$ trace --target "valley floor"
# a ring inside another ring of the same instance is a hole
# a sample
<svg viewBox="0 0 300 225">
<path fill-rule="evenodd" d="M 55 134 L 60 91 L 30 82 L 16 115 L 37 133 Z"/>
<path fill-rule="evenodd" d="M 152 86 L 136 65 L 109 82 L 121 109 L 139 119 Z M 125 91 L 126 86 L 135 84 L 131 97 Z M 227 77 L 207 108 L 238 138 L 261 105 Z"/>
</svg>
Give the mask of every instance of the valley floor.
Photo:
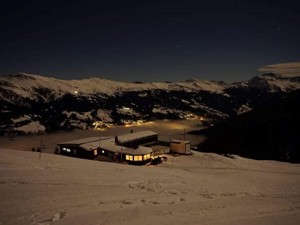
<svg viewBox="0 0 300 225">
<path fill-rule="evenodd" d="M 44 153 L 39 158 L 39 153 L 27 151 L 19 151 L 1 148 L 0 153 L 0 225 L 48 225 L 53 224 L 78 225 L 149 224 L 172 224 L 176 225 L 187 224 L 226 224 L 230 225 L 251 224 L 286 224 L 299 224 L 300 218 L 300 165 L 269 161 L 257 161 L 243 158 L 236 156 L 229 158 L 214 154 L 194 152 L 192 156 L 168 156 L 168 161 L 158 166 L 133 166 L 79 159 Z"/>
</svg>

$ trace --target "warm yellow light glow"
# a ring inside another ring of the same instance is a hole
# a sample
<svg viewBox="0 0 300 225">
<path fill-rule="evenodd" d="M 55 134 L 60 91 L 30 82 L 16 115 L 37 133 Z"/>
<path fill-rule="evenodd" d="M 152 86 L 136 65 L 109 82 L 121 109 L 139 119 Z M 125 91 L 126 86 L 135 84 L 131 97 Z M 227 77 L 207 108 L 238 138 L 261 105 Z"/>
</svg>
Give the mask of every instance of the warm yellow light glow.
<svg viewBox="0 0 300 225">
<path fill-rule="evenodd" d="M 144 160 L 150 159 L 151 158 L 151 154 L 146 154 L 148 155 L 144 155 Z"/>
<path fill-rule="evenodd" d="M 102 130 L 106 130 L 106 128 L 109 128 L 113 125 L 111 124 L 105 123 L 101 121 L 97 121 L 93 123 L 94 129 L 104 131 Z"/>
<path fill-rule="evenodd" d="M 137 126 L 148 125 L 153 123 L 152 121 L 148 121 L 140 120 L 134 121 L 126 120 L 124 121 L 123 122 L 125 127 L 130 127 Z"/>
<path fill-rule="evenodd" d="M 190 113 L 185 115 L 184 114 L 184 118 L 188 120 L 198 120 L 202 121 L 205 119 L 201 116 Z"/>
<path fill-rule="evenodd" d="M 139 156 L 134 156 L 134 161 L 143 161 L 143 157 L 138 155 Z"/>
</svg>

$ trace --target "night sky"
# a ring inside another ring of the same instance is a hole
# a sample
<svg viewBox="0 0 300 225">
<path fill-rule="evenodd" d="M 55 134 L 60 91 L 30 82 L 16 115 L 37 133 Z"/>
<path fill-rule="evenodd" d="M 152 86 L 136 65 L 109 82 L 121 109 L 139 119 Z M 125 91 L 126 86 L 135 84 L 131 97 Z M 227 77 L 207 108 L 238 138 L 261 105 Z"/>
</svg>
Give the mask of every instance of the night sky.
<svg viewBox="0 0 300 225">
<path fill-rule="evenodd" d="M 122 81 L 180 81 L 192 78 L 212 80 L 238 81 L 245 80 L 262 73 L 278 69 L 284 74 L 285 67 L 295 66 L 300 69 L 300 1 L 282 0 L 271 1 L 267 0 L 227 0 L 191 1 L 187 0 L 175 1 L 151 0 L 147 1 L 139 0 L 96 0 L 92 1 L 86 0 L 69 1 L 65 0 L 0 0 L 0 75 L 17 72 L 32 73 L 66 79 L 74 79 L 96 77 Z"/>
</svg>

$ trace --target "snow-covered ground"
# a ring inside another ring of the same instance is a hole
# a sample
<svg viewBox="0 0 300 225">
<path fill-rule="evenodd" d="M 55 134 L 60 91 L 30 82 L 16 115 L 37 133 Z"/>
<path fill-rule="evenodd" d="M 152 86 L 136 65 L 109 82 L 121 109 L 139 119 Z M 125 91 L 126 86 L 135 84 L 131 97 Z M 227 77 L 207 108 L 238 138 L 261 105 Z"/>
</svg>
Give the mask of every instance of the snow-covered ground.
<svg viewBox="0 0 300 225">
<path fill-rule="evenodd" d="M 249 224 L 264 225 L 299 224 L 300 218 L 300 165 L 296 165 L 271 161 L 258 161 L 241 158 L 236 156 L 229 158 L 214 154 L 194 152 L 192 156 L 168 156 L 168 161 L 158 166 L 133 166 L 79 159 L 44 153 L 39 158 L 39 153 L 27 151 L 22 151 L 0 148 L 0 224 L 11 225 L 62 225 L 98 225 L 123 224 L 127 225 L 154 224 L 178 225 L 185 224 L 216 224 L 245 225 Z"/>
<path fill-rule="evenodd" d="M 12 141 L 7 137 L 0 137 L 0 225 L 40 225 L 61 224 L 72 225 L 149 224 L 172 224 L 176 225 L 187 224 L 228 224 L 232 225 L 249 224 L 263 225 L 290 224 L 298 224 L 300 220 L 300 165 L 269 161 L 257 161 L 234 156 L 230 158 L 214 154 L 194 152 L 191 156 L 168 156 L 168 161 L 158 166 L 133 166 L 80 159 L 45 153 L 30 152 L 31 148 L 40 145 L 41 135 L 16 136 Z M 128 133 L 131 129 L 135 131 L 146 130 L 152 130 L 159 133 L 161 139 L 169 140 L 171 138 L 183 139 L 183 130 L 190 131 L 196 124 L 192 119 L 182 121 L 161 121 L 128 127 L 116 126 L 103 131 L 79 130 L 71 132 L 60 132 L 44 135 L 43 141 L 47 148 L 42 151 L 52 153 L 57 143 L 74 139 L 95 136 L 111 136 Z M 200 137 L 186 135 L 186 140 L 201 141 Z M 19 151 L 11 149 L 26 150 Z"/>
<path fill-rule="evenodd" d="M 184 138 L 184 131 L 187 132 L 196 129 L 200 128 L 197 126 L 201 126 L 201 121 L 195 120 L 178 120 L 174 121 L 170 120 L 159 120 L 155 121 L 141 124 L 130 125 L 124 126 L 113 126 L 103 130 L 76 130 L 69 132 L 60 131 L 58 132 L 41 135 L 29 135 L 17 136 L 12 139 L 7 136 L 0 136 L 0 147 L 11 148 L 13 149 L 30 151 L 34 147 L 35 149 L 41 145 L 41 139 L 46 148 L 42 152 L 53 153 L 55 150 L 55 148 L 58 143 L 72 140 L 76 139 L 89 137 L 96 136 L 113 136 L 130 133 L 132 129 L 134 131 L 151 130 L 158 133 L 160 140 L 168 141 L 171 139 L 185 139 L 190 140 L 193 144 L 197 144 L 201 142 L 204 138 L 197 135 L 193 135 L 185 134 Z"/>
</svg>

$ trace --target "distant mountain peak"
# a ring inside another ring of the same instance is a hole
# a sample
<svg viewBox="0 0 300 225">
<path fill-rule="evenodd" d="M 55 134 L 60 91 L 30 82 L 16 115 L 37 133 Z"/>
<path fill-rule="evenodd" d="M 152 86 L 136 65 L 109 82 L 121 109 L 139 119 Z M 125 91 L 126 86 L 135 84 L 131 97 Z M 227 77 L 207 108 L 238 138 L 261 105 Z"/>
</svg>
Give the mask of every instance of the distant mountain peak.
<svg viewBox="0 0 300 225">
<path fill-rule="evenodd" d="M 0 77 L 0 133 L 19 131 L 16 127 L 41 124 L 33 127 L 38 128 L 44 126 L 47 130 L 79 128 L 91 128 L 95 122 L 121 124 L 127 123 L 131 121 L 155 119 L 175 119 L 186 118 L 186 115 L 197 115 L 213 121 L 220 121 L 234 115 L 242 113 L 253 108 L 257 105 L 283 93 L 292 91 L 300 88 L 300 77 L 284 78 L 275 74 L 270 74 L 254 77 L 248 81 L 227 84 L 221 81 L 212 81 L 193 79 L 180 82 L 121 82 L 97 78 L 90 78 L 78 80 L 66 80 L 26 73 L 16 73 Z M 24 118 L 30 118 L 26 121 L 12 122 L 10 118 Z"/>
<path fill-rule="evenodd" d="M 277 74 L 273 73 L 265 73 L 260 76 L 265 77 L 281 77 L 282 75 Z"/>
<path fill-rule="evenodd" d="M 284 75 L 283 74 L 269 73 L 265 73 L 260 76 L 265 77 L 271 77 L 285 79 L 290 79 L 300 77 L 300 73 L 299 75 L 292 74 L 294 75 L 290 74 Z"/>
<path fill-rule="evenodd" d="M 190 79 L 188 79 L 183 82 L 192 83 L 200 81 L 198 80 L 200 79 L 192 78 Z"/>
<path fill-rule="evenodd" d="M 5 76 L 6 77 L 12 78 L 16 78 L 26 80 L 35 80 L 35 75 L 25 73 L 21 72 L 17 72 L 19 73 L 12 73 Z"/>
</svg>

